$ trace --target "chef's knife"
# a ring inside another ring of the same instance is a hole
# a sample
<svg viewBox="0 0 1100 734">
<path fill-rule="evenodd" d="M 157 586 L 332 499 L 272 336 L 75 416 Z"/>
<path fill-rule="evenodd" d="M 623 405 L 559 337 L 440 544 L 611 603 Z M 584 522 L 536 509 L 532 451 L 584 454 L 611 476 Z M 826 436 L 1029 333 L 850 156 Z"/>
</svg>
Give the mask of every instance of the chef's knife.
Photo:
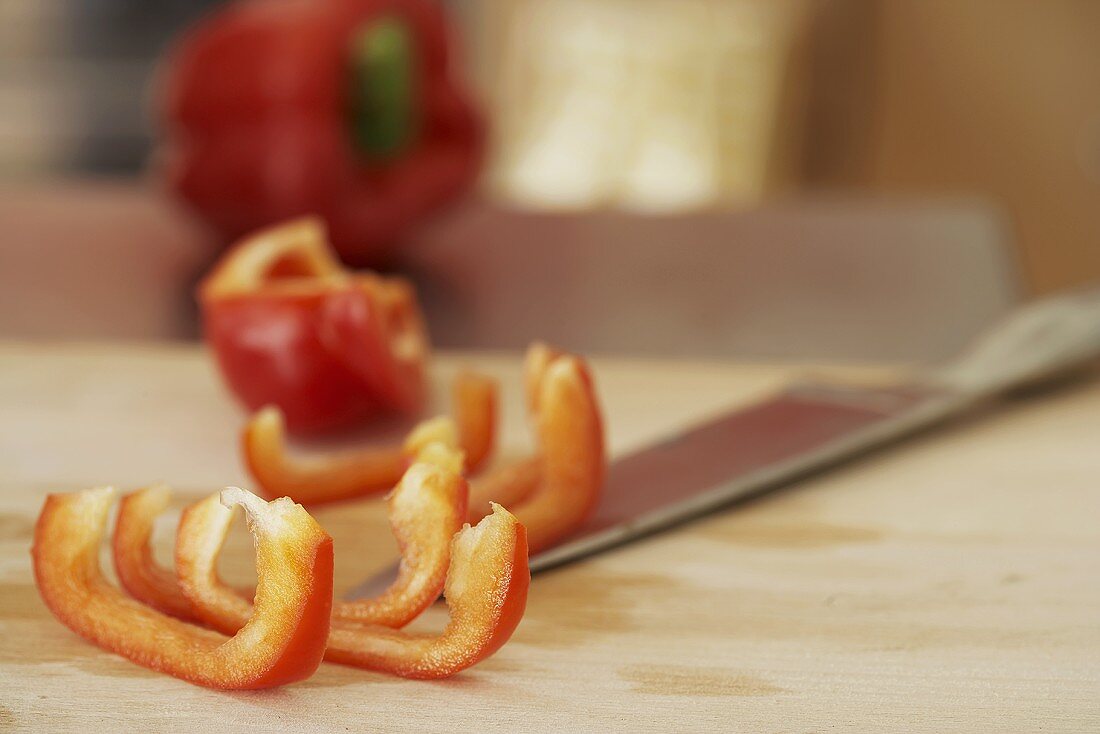
<svg viewBox="0 0 1100 734">
<path fill-rule="evenodd" d="M 905 383 L 888 387 L 866 387 L 818 382 L 804 382 L 760 403 L 718 417 L 612 462 L 598 507 L 585 525 L 562 543 L 529 559 L 532 571 L 544 570 L 605 550 L 778 487 L 934 425 L 1020 387 L 1051 378 L 1100 357 L 1100 287 L 1032 303 L 1013 312 L 956 359 Z M 391 572 L 367 580 L 346 596 L 356 598 L 377 593 L 394 577 Z"/>
</svg>

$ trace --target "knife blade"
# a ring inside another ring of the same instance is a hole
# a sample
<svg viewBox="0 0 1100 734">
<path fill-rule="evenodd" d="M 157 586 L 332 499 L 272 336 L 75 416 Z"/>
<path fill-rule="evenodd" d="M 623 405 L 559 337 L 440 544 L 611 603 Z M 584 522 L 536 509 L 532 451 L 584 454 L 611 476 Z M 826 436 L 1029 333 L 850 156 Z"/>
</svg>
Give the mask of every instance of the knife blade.
<svg viewBox="0 0 1100 734">
<path fill-rule="evenodd" d="M 586 523 L 562 543 L 530 558 L 531 572 L 544 571 L 674 526 L 707 513 L 759 495 L 934 426 L 1015 389 L 1055 377 L 1100 357 L 1100 287 L 1031 303 L 1015 311 L 980 338 L 957 359 L 899 385 L 874 387 L 818 382 L 800 383 L 756 404 L 717 417 L 612 462 L 599 503 Z M 395 571 L 386 571 L 353 588 L 345 597 L 351 599 L 377 594 L 393 579 Z"/>
</svg>

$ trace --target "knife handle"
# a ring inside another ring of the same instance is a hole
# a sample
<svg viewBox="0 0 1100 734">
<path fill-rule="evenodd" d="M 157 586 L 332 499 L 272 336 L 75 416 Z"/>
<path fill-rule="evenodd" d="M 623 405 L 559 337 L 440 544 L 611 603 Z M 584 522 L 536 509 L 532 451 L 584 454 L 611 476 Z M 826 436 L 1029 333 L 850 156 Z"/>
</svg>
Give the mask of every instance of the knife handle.
<svg viewBox="0 0 1100 734">
<path fill-rule="evenodd" d="M 1019 308 L 983 335 L 959 357 L 933 373 L 933 380 L 949 388 L 977 397 L 993 396 L 1015 388 L 1050 378 L 1100 357 L 1100 286 L 1036 301 Z"/>
</svg>

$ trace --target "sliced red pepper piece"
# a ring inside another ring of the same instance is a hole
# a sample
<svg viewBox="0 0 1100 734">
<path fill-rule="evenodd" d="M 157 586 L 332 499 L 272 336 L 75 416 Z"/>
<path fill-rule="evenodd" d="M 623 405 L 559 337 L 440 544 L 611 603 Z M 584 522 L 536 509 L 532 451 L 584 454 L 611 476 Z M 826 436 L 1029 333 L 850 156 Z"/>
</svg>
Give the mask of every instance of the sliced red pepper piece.
<svg viewBox="0 0 1100 734">
<path fill-rule="evenodd" d="M 282 411 L 269 405 L 254 415 L 242 432 L 241 442 L 244 459 L 261 495 L 268 498 L 286 496 L 309 506 L 385 492 L 392 488 L 406 467 L 407 461 L 402 447 L 398 445 L 373 446 L 361 449 L 302 457 L 288 455 L 285 444 L 285 424 Z"/>
<path fill-rule="evenodd" d="M 491 515 L 476 526 L 462 528 L 449 542 L 449 562 L 444 590 L 451 612 L 451 621 L 439 636 L 408 633 L 352 619 L 334 619 L 326 659 L 412 678 L 435 678 L 449 676 L 489 656 L 508 640 L 523 614 L 530 579 L 525 529 L 511 514 L 496 504 Z M 224 509 L 206 500 L 187 509 L 181 522 L 176 564 L 182 586 L 200 615 L 215 627 L 230 633 L 248 620 L 252 610 L 245 599 L 218 579 L 216 563 L 230 520 Z M 446 460 L 413 463 L 401 484 L 421 492 L 436 480 L 443 484 L 461 482 L 455 466 L 444 468 Z M 430 587 L 425 583 L 417 594 L 417 606 L 423 605 Z M 402 563 L 421 562 L 409 552 Z M 423 453 L 432 453 L 440 444 L 434 444 Z"/>
<path fill-rule="evenodd" d="M 581 525 L 594 508 L 602 488 L 606 463 L 601 415 L 590 371 L 580 358 L 566 354 L 537 342 L 529 349 L 525 362 L 524 376 L 528 406 L 535 424 L 539 446 L 536 456 L 499 469 L 470 489 L 470 521 L 474 520 L 489 501 L 501 502 L 511 509 L 527 528 L 532 552 L 537 552 L 553 545 Z"/>
<path fill-rule="evenodd" d="M 281 408 L 292 431 L 320 431 L 358 422 L 384 411 L 418 411 L 424 398 L 424 366 L 430 349 L 413 288 L 403 280 L 345 271 L 333 256 L 320 220 L 302 219 L 261 231 L 232 248 L 201 283 L 199 293 L 205 334 L 228 386 L 250 410 L 273 404 Z"/>
<path fill-rule="evenodd" d="M 464 524 L 466 514 L 467 486 L 461 475 L 462 458 L 461 451 L 437 441 L 429 441 L 420 446 L 414 463 L 404 475 L 387 499 L 390 524 L 402 555 L 398 578 L 377 598 L 353 602 L 336 602 L 333 607 L 333 618 L 392 627 L 403 627 L 434 602 L 442 591 L 450 560 L 451 540 Z M 216 629 L 231 634 L 252 614 L 247 598 L 221 581 L 216 571 L 216 560 L 232 521 L 232 514 L 211 497 L 194 504 L 185 510 L 180 522 L 177 552 L 177 569 L 183 593 L 194 601 L 199 617 Z M 442 424 L 435 420 L 423 433 Z"/>
<path fill-rule="evenodd" d="M 542 476 L 535 491 L 512 508 L 517 518 L 528 528 L 531 551 L 537 552 L 551 546 L 579 527 L 594 509 L 603 485 L 606 466 L 602 420 L 591 375 L 583 361 L 573 355 L 554 358 L 545 369 L 538 395 L 537 425 L 542 457 Z"/>
<path fill-rule="evenodd" d="M 382 493 L 390 490 L 400 479 L 412 455 L 416 453 L 415 444 L 425 439 L 416 437 L 421 428 L 415 429 L 402 445 L 390 444 L 296 458 L 287 453 L 284 421 L 279 409 L 269 406 L 256 414 L 242 431 L 241 446 L 245 462 L 262 495 L 269 498 L 287 496 L 308 506 Z M 454 424 L 447 420 L 449 435 L 445 442 L 452 444 L 457 440 L 464 450 L 479 463 L 483 462 L 487 451 L 485 447 L 492 444 L 495 426 L 496 389 L 491 380 L 471 373 L 463 373 L 456 377 L 454 385 L 456 419 L 461 427 L 456 440 Z"/>
<path fill-rule="evenodd" d="M 349 620 L 398 628 L 409 623 L 431 605 L 442 593 L 451 557 L 451 540 L 465 523 L 468 489 L 462 474 L 462 452 L 441 442 L 430 442 L 418 451 L 416 460 L 387 498 L 388 518 L 402 558 L 397 578 L 385 592 L 375 598 L 351 602 L 336 602 L 333 611 L 334 619 Z"/>
<path fill-rule="evenodd" d="M 258 581 L 255 610 L 247 624 L 231 639 L 164 614 L 128 597 L 105 581 L 98 564 L 99 548 L 114 492 L 110 487 L 48 497 L 39 517 L 32 552 L 37 586 L 47 607 L 65 625 L 90 642 L 144 666 L 207 687 L 233 690 L 267 688 L 309 678 L 321 661 L 330 626 L 333 568 L 332 540 L 304 509 L 286 499 L 268 503 L 239 489 L 225 490 L 220 497 L 228 505 L 242 504 L 248 513 L 256 547 Z"/>
<path fill-rule="evenodd" d="M 516 517 L 499 505 L 494 505 L 492 513 L 474 527 L 467 526 L 456 535 L 451 546 L 452 560 L 447 574 L 444 592 L 451 618 L 441 633 L 434 636 L 374 626 L 359 626 L 343 620 L 334 620 L 326 660 L 410 678 L 429 679 L 448 677 L 477 663 L 493 654 L 511 637 L 524 613 L 530 579 L 526 530 Z"/>
<path fill-rule="evenodd" d="M 167 486 L 157 485 L 125 495 L 120 502 L 116 519 L 112 544 L 114 566 L 121 586 L 133 598 L 168 615 L 188 621 L 196 619 L 190 603 L 183 593 L 173 572 L 160 566 L 155 560 L 150 542 L 156 517 L 168 507 L 170 492 Z"/>
</svg>

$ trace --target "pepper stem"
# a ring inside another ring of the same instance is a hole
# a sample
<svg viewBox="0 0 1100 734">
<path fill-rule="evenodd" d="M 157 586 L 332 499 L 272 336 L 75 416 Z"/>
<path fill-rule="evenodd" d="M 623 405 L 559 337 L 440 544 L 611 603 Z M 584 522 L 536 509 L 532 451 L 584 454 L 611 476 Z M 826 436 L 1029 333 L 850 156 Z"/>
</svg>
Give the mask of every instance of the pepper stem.
<svg viewBox="0 0 1100 734">
<path fill-rule="evenodd" d="M 415 87 L 416 83 L 415 52 L 413 39 L 406 24 L 395 18 L 387 17 L 368 22 L 353 34 L 350 47 L 351 71 L 351 84 L 349 92 L 351 132 L 356 150 L 370 160 L 390 160 L 400 155 L 408 146 L 416 132 Z"/>
</svg>

